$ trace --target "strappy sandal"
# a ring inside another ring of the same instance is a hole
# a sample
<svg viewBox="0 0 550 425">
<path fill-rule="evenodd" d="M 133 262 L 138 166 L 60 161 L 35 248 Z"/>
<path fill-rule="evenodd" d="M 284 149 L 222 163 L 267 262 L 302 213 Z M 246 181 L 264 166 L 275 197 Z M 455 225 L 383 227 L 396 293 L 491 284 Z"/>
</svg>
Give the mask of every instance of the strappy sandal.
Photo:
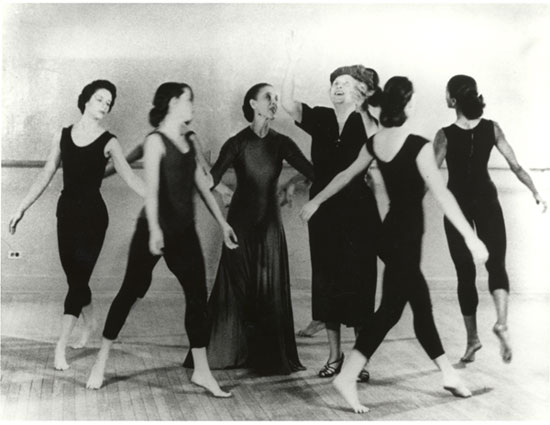
<svg viewBox="0 0 550 425">
<path fill-rule="evenodd" d="M 341 358 L 333 362 L 327 362 L 320 371 L 319 370 L 318 376 L 325 378 L 329 378 L 339 373 L 342 367 L 344 360 L 344 355 L 342 352 Z"/>
<path fill-rule="evenodd" d="M 366 369 L 362 369 L 357 378 L 356 382 L 364 383 L 368 383 L 370 379 L 370 374 Z"/>
</svg>

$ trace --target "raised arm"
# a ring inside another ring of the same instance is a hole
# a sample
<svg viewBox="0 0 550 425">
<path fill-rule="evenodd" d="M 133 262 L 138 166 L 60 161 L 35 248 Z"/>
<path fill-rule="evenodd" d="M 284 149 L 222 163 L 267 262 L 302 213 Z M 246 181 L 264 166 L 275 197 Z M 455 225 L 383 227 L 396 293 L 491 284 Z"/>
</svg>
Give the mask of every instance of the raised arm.
<svg viewBox="0 0 550 425">
<path fill-rule="evenodd" d="M 207 207 L 222 229 L 224 236 L 224 243 L 228 248 L 233 249 L 238 247 L 237 238 L 233 230 L 229 225 L 221 212 L 217 203 L 210 190 L 209 183 L 203 172 L 198 166 L 195 172 L 195 183 L 198 190 Z"/>
<path fill-rule="evenodd" d="M 164 247 L 164 243 L 163 234 L 159 223 L 158 208 L 158 199 L 160 175 L 160 164 L 162 156 L 166 153 L 159 134 L 150 134 L 145 141 L 144 152 L 144 164 L 146 179 L 146 187 L 145 206 L 150 235 L 149 240 L 149 246 L 150 252 L 154 255 L 162 255 L 162 251 Z"/>
<path fill-rule="evenodd" d="M 302 104 L 296 101 L 294 97 L 295 75 L 296 67 L 298 60 L 301 46 L 298 44 L 293 35 L 290 35 L 288 42 L 288 62 L 282 85 L 281 96 L 281 104 L 287 113 L 297 122 L 301 122 L 302 118 Z"/>
<path fill-rule="evenodd" d="M 540 196 L 530 176 L 522 167 L 518 162 L 514 152 L 509 143 L 508 143 L 502 130 L 498 123 L 494 122 L 495 135 L 496 141 L 496 147 L 506 160 L 510 168 L 516 176 L 532 193 L 537 204 L 542 204 L 543 212 L 545 212 L 547 208 L 547 202 Z"/>
<path fill-rule="evenodd" d="M 434 150 L 436 163 L 439 169 L 445 159 L 447 151 L 447 140 L 443 129 L 439 129 L 435 136 L 434 145 Z"/>
<path fill-rule="evenodd" d="M 125 157 L 127 162 L 131 164 L 138 160 L 142 158 L 144 153 L 143 150 L 143 145 L 144 144 L 140 143 Z M 115 168 L 114 163 L 109 163 L 105 170 L 104 178 L 110 177 L 116 173 L 116 169 Z"/>
<path fill-rule="evenodd" d="M 47 160 L 44 167 L 21 202 L 15 213 L 10 217 L 9 226 L 9 230 L 10 234 L 14 234 L 19 222 L 28 208 L 39 198 L 51 181 L 60 165 L 60 144 L 61 132 L 57 132 L 52 139 L 50 150 Z"/>
<path fill-rule="evenodd" d="M 320 205 L 340 191 L 358 175 L 369 167 L 373 160 L 373 158 L 364 146 L 356 159 L 348 168 L 336 175 L 328 185 L 303 207 L 300 213 L 301 218 L 305 221 L 309 221 L 312 215 L 316 212 Z"/>
<path fill-rule="evenodd" d="M 145 197 L 146 191 L 144 183 L 134 172 L 125 158 L 120 145 L 117 139 L 114 136 L 107 144 L 105 147 L 106 154 L 113 160 L 113 164 L 116 171 L 131 189 L 135 191 L 140 197 Z"/>
<path fill-rule="evenodd" d="M 446 187 L 442 176 L 437 165 L 431 144 L 426 144 L 421 149 L 416 159 L 418 169 L 426 184 L 446 216 L 464 238 L 467 245 L 470 250 L 475 261 L 480 262 L 485 262 L 489 256 L 484 244 L 480 241 L 462 213 L 460 208 L 453 195 Z"/>
</svg>

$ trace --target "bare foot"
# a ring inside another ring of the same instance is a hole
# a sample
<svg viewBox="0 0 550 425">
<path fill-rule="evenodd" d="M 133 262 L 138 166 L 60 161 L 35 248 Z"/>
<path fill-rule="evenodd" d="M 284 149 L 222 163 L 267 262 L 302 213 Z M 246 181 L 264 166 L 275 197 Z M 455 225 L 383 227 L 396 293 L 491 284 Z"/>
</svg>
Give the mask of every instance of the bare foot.
<svg viewBox="0 0 550 425">
<path fill-rule="evenodd" d="M 450 392 L 453 396 L 461 398 L 468 398 L 472 396 L 471 392 L 464 384 L 460 383 L 459 384 L 453 385 L 452 386 L 444 385 L 444 389 Z"/>
<path fill-rule="evenodd" d="M 355 413 L 367 413 L 370 409 L 359 402 L 356 384 L 355 380 L 347 381 L 341 377 L 343 376 L 339 374 L 332 383 L 333 385 L 351 407 Z"/>
<path fill-rule="evenodd" d="M 228 392 L 224 392 L 219 386 L 217 382 L 211 373 L 204 374 L 200 374 L 195 371 L 190 379 L 192 383 L 201 387 L 209 391 L 214 397 L 221 398 L 227 398 L 232 397 L 232 393 Z"/>
<path fill-rule="evenodd" d="M 65 348 L 64 346 L 60 346 L 59 342 L 56 346 L 55 352 L 54 367 L 57 370 L 66 370 L 70 367 L 66 360 L 65 353 Z"/>
<path fill-rule="evenodd" d="M 300 330 L 297 332 L 297 336 L 302 337 L 312 337 L 320 331 L 325 328 L 325 326 L 324 322 L 313 320 L 312 320 L 305 329 Z"/>
<path fill-rule="evenodd" d="M 460 360 L 463 363 L 470 363 L 474 361 L 475 359 L 475 353 L 482 348 L 482 345 L 479 340 L 476 342 L 472 343 L 468 343 L 466 350 L 463 356 Z"/>
<path fill-rule="evenodd" d="M 97 327 L 97 321 L 93 318 L 88 326 L 84 326 L 82 334 L 79 341 L 71 345 L 71 348 L 75 349 L 79 349 L 85 347 L 90 336 L 93 333 Z"/>
<path fill-rule="evenodd" d="M 504 363 L 510 363 L 512 359 L 512 351 L 511 346 L 509 341 L 508 330 L 507 325 L 494 324 L 493 331 L 498 338 L 500 342 L 501 348 L 501 356 Z"/>
<path fill-rule="evenodd" d="M 92 368 L 86 386 L 87 389 L 100 389 L 103 384 L 104 376 L 105 364 L 98 359 Z"/>
</svg>

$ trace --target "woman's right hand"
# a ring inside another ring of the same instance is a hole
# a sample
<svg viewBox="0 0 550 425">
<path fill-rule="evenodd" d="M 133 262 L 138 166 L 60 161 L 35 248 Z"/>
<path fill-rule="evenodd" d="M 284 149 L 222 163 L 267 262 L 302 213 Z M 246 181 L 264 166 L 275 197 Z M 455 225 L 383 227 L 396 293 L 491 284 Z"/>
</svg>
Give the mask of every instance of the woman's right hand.
<svg viewBox="0 0 550 425">
<path fill-rule="evenodd" d="M 300 213 L 300 216 L 304 222 L 308 222 L 318 209 L 320 205 L 316 202 L 312 200 L 311 200 L 305 204 Z"/>
<path fill-rule="evenodd" d="M 9 233 L 11 234 L 15 234 L 17 226 L 19 222 L 22 218 L 24 214 L 24 211 L 20 210 L 16 210 L 18 211 L 10 217 L 9 226 Z"/>
<path fill-rule="evenodd" d="M 302 49 L 302 43 L 300 39 L 296 35 L 294 31 L 292 30 L 287 38 L 287 50 L 288 58 L 290 62 L 294 62 L 298 60 L 300 56 Z"/>
<path fill-rule="evenodd" d="M 486 247 L 484 243 L 476 236 L 474 236 L 465 241 L 471 253 L 473 259 L 475 263 L 480 264 L 484 264 L 487 260 L 489 255 Z"/>
<path fill-rule="evenodd" d="M 163 255 L 164 244 L 164 240 L 162 230 L 158 229 L 150 231 L 149 242 L 149 247 L 151 254 L 158 256 Z"/>
</svg>

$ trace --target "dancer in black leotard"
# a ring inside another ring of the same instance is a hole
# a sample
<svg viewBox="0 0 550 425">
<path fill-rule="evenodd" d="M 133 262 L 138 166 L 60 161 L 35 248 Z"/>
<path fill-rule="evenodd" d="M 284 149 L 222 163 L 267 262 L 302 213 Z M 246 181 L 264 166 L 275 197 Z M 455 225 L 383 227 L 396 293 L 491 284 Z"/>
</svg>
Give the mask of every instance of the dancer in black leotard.
<svg viewBox="0 0 550 425">
<path fill-rule="evenodd" d="M 250 367 L 262 374 L 285 374 L 304 369 L 299 360 L 295 340 L 291 299 L 287 249 L 277 193 L 279 177 L 285 160 L 309 179 L 313 178 L 313 167 L 292 140 L 270 128 L 278 107 L 278 96 L 271 84 L 261 83 L 250 88 L 244 98 L 243 109 L 245 117 L 251 124 L 230 139 L 223 145 L 219 156 L 211 171 L 216 186 L 228 168 L 233 165 L 237 179 L 237 186 L 228 214 L 228 221 L 234 229 L 239 239 L 239 249 L 232 251 L 224 248 L 209 302 L 209 317 L 211 324 L 208 358 L 212 368 Z M 185 365 L 190 365 L 189 358 Z"/>
<path fill-rule="evenodd" d="M 185 324 L 196 369 L 190 381 L 207 389 L 216 397 L 228 397 L 232 394 L 221 391 L 210 371 L 206 357 L 206 348 L 208 341 L 207 310 L 207 294 L 204 263 L 195 225 L 192 195 L 194 185 L 198 189 L 206 204 L 222 228 L 226 247 L 236 248 L 236 236 L 223 217 L 215 200 L 210 192 L 208 182 L 203 171 L 197 167 L 194 146 L 188 139 L 193 133 L 185 127 L 193 115 L 193 92 L 188 85 L 181 83 L 165 83 L 158 88 L 153 101 L 154 108 L 150 111 L 150 122 L 156 129 L 147 136 L 145 144 L 145 169 L 147 181 L 146 204 L 139 217 L 131 244 L 125 277 L 121 287 L 110 308 L 104 328 L 102 345 L 87 384 L 87 388 L 98 389 L 103 383 L 105 367 L 111 346 L 122 328 L 133 305 L 138 298 L 143 298 L 150 287 L 153 269 L 162 255 L 184 290 L 186 301 Z"/>
<path fill-rule="evenodd" d="M 445 354 L 433 318 L 429 290 L 420 268 L 423 221 L 422 199 L 425 192 L 425 184 L 431 189 L 445 213 L 464 238 L 475 259 L 485 260 L 488 252 L 466 221 L 451 193 L 445 188 L 434 158 L 433 150 L 428 141 L 419 136 L 410 134 L 405 123 L 411 111 L 412 84 L 406 77 L 393 77 L 385 84 L 380 119 L 383 129 L 370 138 L 354 163 L 336 176 L 328 186 L 303 207 L 301 216 L 308 221 L 322 203 L 340 190 L 357 175 L 365 170 L 376 159 L 385 183 L 390 201 L 390 209 L 383 223 L 379 249 L 380 255 L 386 264 L 383 281 L 383 293 L 381 303 L 373 318 L 360 330 L 354 349 L 334 382 L 336 388 L 356 412 L 361 413 L 369 410 L 359 402 L 355 380 L 391 328 L 398 322 L 406 303 L 410 303 L 414 318 L 414 328 L 417 338 L 426 352 L 442 372 L 444 388 L 459 397 L 468 397 L 472 394 L 461 382 Z"/>
<path fill-rule="evenodd" d="M 79 96 L 78 105 L 83 116 L 77 123 L 64 129 L 54 136 L 49 156 L 44 168 L 15 213 L 10 220 L 10 233 L 15 233 L 16 227 L 27 209 L 39 198 L 50 182 L 61 163 L 63 168 L 63 190 L 58 202 L 57 211 L 57 229 L 59 250 L 62 266 L 67 277 L 68 291 L 65 301 L 61 335 L 57 344 L 55 354 L 55 369 L 64 370 L 69 367 L 66 360 L 65 351 L 68 340 L 77 320 L 81 313 L 85 324 L 82 336 L 74 348 L 85 346 L 89 335 L 95 326 L 89 280 L 102 247 L 108 222 L 107 210 L 100 193 L 100 187 L 107 159 L 111 156 L 116 170 L 133 190 L 144 197 L 145 189 L 143 183 L 132 171 L 124 158 L 121 148 L 115 136 L 104 129 L 100 124 L 103 117 L 108 114 L 114 105 L 116 94 L 116 87 L 107 80 L 97 80 L 87 85 Z"/>
<path fill-rule="evenodd" d="M 511 362 L 512 353 L 507 331 L 507 317 L 509 282 L 505 267 L 506 238 L 505 225 L 501 207 L 498 200 L 496 188 L 488 173 L 488 161 L 494 145 L 504 157 L 519 180 L 529 188 L 538 204 L 541 202 L 545 211 L 546 204 L 539 194 L 529 175 L 519 164 L 499 125 L 493 121 L 482 118 L 483 110 L 485 105 L 482 96 L 478 94 L 476 81 L 467 75 L 457 75 L 448 80 L 446 96 L 448 106 L 456 110 L 457 119 L 455 123 L 438 131 L 435 140 L 436 157 L 439 165 L 446 159 L 449 174 L 448 187 L 457 199 L 463 213 L 471 224 L 475 226 L 476 232 L 488 248 L 489 256 L 486 266 L 488 273 L 489 290 L 493 298 L 497 314 L 497 322 L 492 329 L 501 342 L 501 355 L 504 362 Z M 467 333 L 467 346 L 461 361 L 466 363 L 474 361 L 475 353 L 482 347 L 477 331 L 476 313 L 478 302 L 478 296 L 475 284 L 476 274 L 475 266 L 463 239 L 446 219 L 444 225 L 451 256 L 456 269 L 458 281 L 458 298 Z"/>
<path fill-rule="evenodd" d="M 312 320 L 325 323 L 329 348 L 328 360 L 318 373 L 320 377 L 330 378 L 340 371 L 344 358 L 341 348 L 341 324 L 354 327 L 356 332 L 371 319 L 374 312 L 377 277 L 377 261 L 374 241 L 380 228 L 380 218 L 376 200 L 372 191 L 365 183 L 365 173 L 355 177 L 351 183 L 334 198 L 325 203 L 309 224 L 309 239 L 312 273 Z M 315 172 L 315 180 L 310 189 L 311 199 L 328 184 L 336 174 L 347 168 L 355 159 L 369 136 L 378 130 L 377 120 L 366 110 L 365 126 L 356 108 L 357 104 L 376 105 L 380 91 L 378 75 L 375 70 L 359 65 L 339 67 L 330 76 L 330 97 L 334 108 L 318 107 L 311 108 L 306 104 L 295 101 L 293 75 L 298 57 L 294 44 L 290 49 L 290 62 L 283 84 L 282 105 L 293 118 L 298 126 L 311 135 L 311 157 Z M 365 370 L 358 379 L 367 382 L 370 374 Z"/>
</svg>

